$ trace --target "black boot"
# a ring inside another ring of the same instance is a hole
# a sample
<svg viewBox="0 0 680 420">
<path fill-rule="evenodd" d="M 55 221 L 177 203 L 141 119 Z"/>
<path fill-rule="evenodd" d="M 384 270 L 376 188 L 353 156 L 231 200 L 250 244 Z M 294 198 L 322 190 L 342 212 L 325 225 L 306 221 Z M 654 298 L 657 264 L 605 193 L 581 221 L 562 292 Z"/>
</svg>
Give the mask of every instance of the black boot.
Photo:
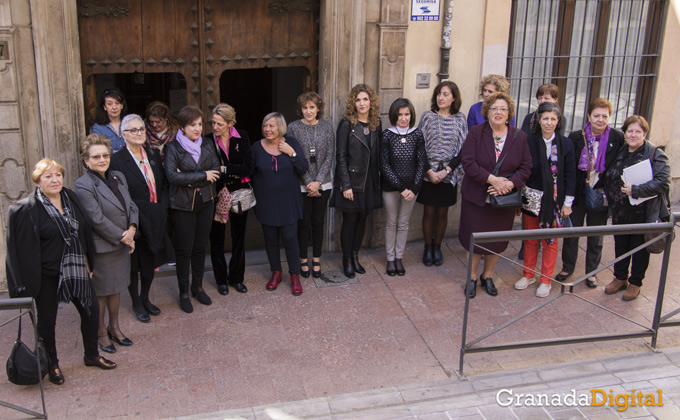
<svg viewBox="0 0 680 420">
<path fill-rule="evenodd" d="M 353 278 L 355 277 L 355 273 L 353 267 L 352 260 L 352 256 L 350 255 L 343 255 L 342 263 L 343 265 L 343 272 L 345 276 L 349 278 Z"/>
<path fill-rule="evenodd" d="M 425 246 L 423 256 L 423 263 L 424 265 L 429 267 L 433 265 L 433 246 L 428 244 L 425 244 Z"/>
<path fill-rule="evenodd" d="M 465 293 L 468 294 L 470 299 L 474 298 L 476 295 L 477 284 L 477 280 L 469 280 L 465 288 Z"/>
<path fill-rule="evenodd" d="M 433 262 L 435 266 L 441 266 L 443 263 L 443 256 L 441 252 L 441 245 L 434 245 L 433 248 Z"/>
<path fill-rule="evenodd" d="M 358 253 L 358 251 L 354 252 L 352 252 L 352 262 L 353 268 L 355 273 L 361 274 L 365 274 L 366 272 L 359 262 Z"/>
</svg>

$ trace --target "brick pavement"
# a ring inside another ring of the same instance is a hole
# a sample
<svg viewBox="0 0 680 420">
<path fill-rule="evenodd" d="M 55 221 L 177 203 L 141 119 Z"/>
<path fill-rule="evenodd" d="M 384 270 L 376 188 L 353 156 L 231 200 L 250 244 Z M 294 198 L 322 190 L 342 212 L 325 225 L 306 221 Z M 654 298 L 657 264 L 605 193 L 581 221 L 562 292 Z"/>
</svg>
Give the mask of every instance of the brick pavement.
<svg viewBox="0 0 680 420">
<path fill-rule="evenodd" d="M 464 369 L 469 381 L 457 379 L 464 298 L 462 291 L 466 270 L 465 252 L 455 239 L 447 239 L 443 248 L 446 263 L 440 267 L 425 267 L 419 263 L 423 244 L 410 242 L 404 260 L 408 275 L 392 278 L 385 275 L 384 250 L 367 250 L 360 255 L 369 272 L 355 281 L 336 285 L 303 278 L 304 295 L 292 297 L 287 278 L 274 293 L 263 289 L 269 273 L 262 255 L 248 255 L 247 282 L 249 293 L 218 296 L 211 273 L 206 274 L 206 289 L 215 303 L 207 308 L 194 301 L 195 313 L 187 315 L 178 310 L 176 281 L 172 275 L 158 278 L 152 290 L 152 299 L 164 312 L 147 324 L 137 323 L 129 307 L 129 296 L 122 297 L 121 328 L 136 344 L 109 357 L 120 365 L 110 373 L 83 366 L 77 314 L 72 305 L 61 305 L 57 325 L 58 349 L 66 383 L 60 387 L 47 383 L 46 395 L 50 419 L 82 419 L 105 418 L 136 419 L 177 418 L 327 418 L 585 418 L 680 418 L 663 416 L 675 407 L 672 401 L 680 383 L 675 364 L 680 343 L 680 328 L 663 328 L 658 345 L 665 353 L 653 354 L 645 344 L 650 340 L 636 339 L 466 355 Z M 630 385 L 640 389 L 661 386 L 670 402 L 660 409 L 628 410 L 621 414 L 612 410 L 504 408 L 495 403 L 495 389 L 513 385 L 515 389 L 562 390 L 612 386 L 622 389 Z M 563 297 L 508 329 L 489 338 L 488 343 L 627 331 L 638 327 L 573 297 Z M 532 289 L 517 292 L 511 287 L 521 274 L 520 268 L 502 259 L 494 276 L 500 295 L 494 299 L 480 290 L 470 309 L 470 337 L 481 335 L 540 302 Z M 661 256 L 654 256 L 640 298 L 628 303 L 602 293 L 608 275 L 600 275 L 601 285 L 593 291 L 580 284 L 575 292 L 644 325 L 650 323 Z M 37 387 L 15 387 L 1 375 L 0 398 L 37 409 Z M 680 307 L 680 273 L 672 260 L 666 296 L 665 313 Z M 323 269 L 330 279 L 339 279 L 339 254 L 325 256 Z M 12 328 L 5 327 L 0 334 L 0 351 L 8 354 L 15 336 Z M 20 414 L 0 407 L 0 419 L 23 418 Z M 613 254 L 612 239 L 605 239 L 604 260 Z M 518 248 L 514 242 L 504 255 L 515 257 Z M 644 370 L 636 369 L 632 362 L 644 361 Z M 0 312 L 0 321 L 10 315 Z"/>
</svg>

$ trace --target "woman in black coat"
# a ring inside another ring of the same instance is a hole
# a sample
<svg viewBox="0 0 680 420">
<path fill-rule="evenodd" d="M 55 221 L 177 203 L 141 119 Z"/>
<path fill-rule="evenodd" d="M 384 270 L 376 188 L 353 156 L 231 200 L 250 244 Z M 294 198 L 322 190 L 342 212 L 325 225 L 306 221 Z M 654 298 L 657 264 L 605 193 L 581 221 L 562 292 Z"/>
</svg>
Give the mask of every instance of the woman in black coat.
<svg viewBox="0 0 680 420">
<path fill-rule="evenodd" d="M 220 161 L 220 176 L 216 183 L 217 194 L 226 187 L 230 193 L 245 188 L 252 188 L 249 177 L 253 174 L 254 164 L 250 148 L 250 141 L 247 132 L 235 128 L 236 121 L 234 108 L 228 104 L 220 103 L 213 109 L 212 122 L 213 133 L 206 135 L 204 139 L 212 144 Z M 227 295 L 229 291 L 228 285 L 232 286 L 235 290 L 241 293 L 246 293 L 247 289 L 244 284 L 245 264 L 245 241 L 248 210 L 239 213 L 229 212 L 229 218 L 231 238 L 231 257 L 227 268 L 224 247 L 226 224 L 213 220 L 210 235 L 211 260 L 218 291 L 221 295 Z"/>
<path fill-rule="evenodd" d="M 585 201 L 586 188 L 592 188 L 603 192 L 604 184 L 604 174 L 613 162 L 624 143 L 623 134 L 609 126 L 609 120 L 612 110 L 612 104 L 605 99 L 597 98 L 590 103 L 588 111 L 588 122 L 583 130 L 573 131 L 569 136 L 574 145 L 576 170 L 576 184 L 575 197 L 570 218 L 572 226 L 577 227 L 584 226 L 584 222 L 589 226 L 607 225 L 608 210 L 587 209 Z M 555 278 L 560 281 L 566 280 L 574 271 L 578 255 L 578 237 L 564 239 L 562 254 L 562 270 Z M 600 263 L 603 242 L 601 236 L 588 236 L 585 263 L 585 273 L 589 273 L 597 269 Z M 597 277 L 593 276 L 587 278 L 586 285 L 591 288 L 596 288 L 598 283 Z"/>
<path fill-rule="evenodd" d="M 126 146 L 111 157 L 111 168 L 120 171 L 126 178 L 129 192 L 139 211 L 139 234 L 136 239 L 136 246 L 131 258 L 130 284 L 128 288 L 131 297 L 133 310 L 138 320 L 145 323 L 150 321 L 149 315 L 159 315 L 161 310 L 150 302 L 149 294 L 156 267 L 164 264 L 172 258 L 174 253 L 166 228 L 168 201 L 168 184 L 165 177 L 159 150 L 145 146 L 146 136 L 144 121 L 139 115 L 129 114 L 121 121 L 121 131 L 126 142 Z M 139 287 L 139 275 L 141 275 L 141 294 Z"/>
<path fill-rule="evenodd" d="M 342 211 L 343 219 L 340 234 L 341 238 L 343 273 L 349 278 L 353 278 L 356 273 L 363 275 L 366 271 L 359 262 L 358 255 L 365 231 L 366 220 L 372 209 L 382 208 L 382 197 L 380 189 L 379 169 L 380 144 L 382 140 L 382 131 L 379 114 L 379 97 L 369 85 L 358 84 L 347 94 L 345 114 L 337 129 L 336 144 L 335 186 L 329 205 Z"/>
<path fill-rule="evenodd" d="M 203 112 L 195 106 L 185 106 L 178 114 L 178 120 L 181 128 L 176 135 L 176 139 L 167 144 L 165 148 L 164 165 L 165 173 L 170 185 L 170 215 L 176 234 L 176 271 L 180 295 L 180 308 L 187 313 L 193 312 L 193 306 L 189 298 L 189 292 L 202 304 L 209 305 L 213 302 L 203 289 L 206 247 L 214 214 L 214 200 L 217 196 L 214 183 L 219 179 L 220 162 L 211 143 L 202 139 L 203 121 Z M 191 271 L 191 283 L 189 278 Z"/>
<path fill-rule="evenodd" d="M 574 196 L 575 186 L 575 166 L 572 142 L 560 134 L 562 117 L 560 109 L 556 103 L 544 102 L 538 108 L 536 115 L 537 122 L 527 140 L 532 159 L 531 174 L 527 180 L 524 199 L 529 204 L 522 209 L 523 229 L 555 228 L 563 226 L 563 220 L 569 217 Z M 558 254 L 558 240 L 554 238 L 525 240 L 523 276 L 514 284 L 515 289 L 522 290 L 536 282 L 534 270 L 538 263 L 539 243 L 543 246 L 540 272 L 541 283 L 536 291 L 536 296 L 541 298 L 549 296 L 552 283 L 552 278 Z M 530 190 L 533 194 L 526 193 Z"/>
<path fill-rule="evenodd" d="M 27 197 L 9 207 L 7 234 L 6 273 L 10 297 L 34 297 L 36 304 L 38 319 L 37 327 L 39 336 L 43 339 L 47 351 L 49 380 L 57 386 L 66 382 L 58 362 L 55 335 L 56 318 L 59 302 L 72 302 L 80 314 L 85 365 L 109 369 L 115 368 L 116 364 L 100 356 L 97 349 L 98 338 L 99 308 L 90 277 L 94 262 L 94 250 L 91 240 L 91 228 L 75 193 L 63 187 L 64 167 L 53 159 L 43 159 L 35 165 L 32 177 L 37 189 Z M 67 263 L 71 270 L 61 270 Z"/>
</svg>

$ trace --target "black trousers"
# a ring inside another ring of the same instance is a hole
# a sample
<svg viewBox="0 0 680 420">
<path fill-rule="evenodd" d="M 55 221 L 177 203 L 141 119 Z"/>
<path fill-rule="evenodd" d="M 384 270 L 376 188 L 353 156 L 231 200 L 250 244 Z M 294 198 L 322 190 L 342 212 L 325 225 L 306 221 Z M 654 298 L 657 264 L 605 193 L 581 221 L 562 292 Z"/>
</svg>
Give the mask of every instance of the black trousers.
<svg viewBox="0 0 680 420">
<path fill-rule="evenodd" d="M 321 256 L 323 242 L 325 217 L 331 190 L 321 191 L 321 197 L 310 197 L 305 193 L 302 194 L 303 198 L 303 219 L 298 221 L 298 239 L 300 251 L 300 258 L 304 259 L 308 258 L 308 252 L 309 228 L 311 223 L 313 257 L 317 258 Z"/>
<path fill-rule="evenodd" d="M 176 272 L 180 293 L 188 293 L 190 288 L 196 289 L 202 286 L 205 264 L 206 246 L 208 242 L 214 211 L 214 203 L 211 201 L 193 209 L 195 211 L 187 211 L 171 209 L 170 213 L 176 236 Z M 188 278 L 191 269 L 191 286 Z"/>
<path fill-rule="evenodd" d="M 56 320 L 59 302 L 57 296 L 58 280 L 58 276 L 48 278 L 42 278 L 39 294 L 35 297 L 37 313 L 37 328 L 39 336 L 43 339 L 48 355 L 50 364 L 58 363 L 55 334 Z M 90 280 L 90 287 L 92 291 L 91 303 L 88 309 L 85 308 L 78 299 L 72 299 L 71 301 L 79 312 L 81 321 L 80 326 L 84 349 L 84 355 L 88 358 L 94 358 L 98 356 L 98 334 L 99 308 L 95 293 Z"/>
<path fill-rule="evenodd" d="M 213 221 L 211 226 L 210 237 L 211 259 L 216 284 L 221 285 L 243 283 L 245 271 L 245 238 L 248 213 L 247 211 L 240 215 L 232 212 L 229 213 L 229 222 L 231 226 L 231 241 L 232 249 L 228 269 L 224 251 L 224 242 L 226 230 L 226 224 Z"/>
<path fill-rule="evenodd" d="M 341 245 L 342 251 L 344 256 L 351 255 L 352 252 L 358 252 L 362 242 L 365 230 L 366 222 L 369 213 L 353 212 L 343 212 L 343 218 L 340 235 Z"/>
<path fill-rule="evenodd" d="M 614 276 L 620 280 L 628 280 L 630 284 L 641 286 L 647 269 L 649 265 L 650 255 L 645 249 L 643 249 L 631 255 L 614 264 Z M 620 256 L 644 243 L 644 235 L 640 234 L 632 235 L 614 235 L 615 249 L 615 255 L 617 258 Z M 629 265 L 630 267 L 630 277 L 629 274 Z"/>
<path fill-rule="evenodd" d="M 289 274 L 294 275 L 300 275 L 299 251 L 297 235 L 297 222 L 284 226 L 280 226 L 262 225 L 265 243 L 265 249 L 270 265 L 271 271 L 278 271 L 282 270 L 280 258 L 279 237 L 282 240 L 289 268 Z"/>
<path fill-rule="evenodd" d="M 573 227 L 580 227 L 584 226 L 584 221 L 590 226 L 601 226 L 607 224 L 608 212 L 588 210 L 585 207 L 585 197 L 582 197 L 579 204 L 573 207 L 570 217 Z M 586 238 L 587 242 L 585 262 L 585 267 L 586 273 L 590 272 L 598 268 L 600 263 L 603 243 L 603 236 L 590 236 Z M 562 271 L 571 273 L 574 272 L 579 250 L 578 247 L 579 237 L 564 238 L 562 253 Z"/>
</svg>

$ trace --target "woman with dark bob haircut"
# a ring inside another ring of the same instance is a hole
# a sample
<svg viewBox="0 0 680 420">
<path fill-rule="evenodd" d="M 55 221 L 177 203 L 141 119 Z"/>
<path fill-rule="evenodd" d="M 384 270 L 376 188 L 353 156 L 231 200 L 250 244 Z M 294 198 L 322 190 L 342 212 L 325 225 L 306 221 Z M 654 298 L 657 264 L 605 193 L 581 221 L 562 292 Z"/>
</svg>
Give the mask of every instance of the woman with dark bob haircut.
<svg viewBox="0 0 680 420">
<path fill-rule="evenodd" d="M 390 107 L 389 118 L 392 126 L 383 132 L 383 140 L 381 147 L 382 196 L 386 214 L 386 226 L 385 234 L 387 263 L 385 272 L 390 276 L 398 275 L 402 276 L 406 273 L 402 260 L 408 234 L 410 216 L 415 204 L 415 199 L 421 188 L 423 177 L 428 166 L 427 158 L 425 150 L 425 141 L 421 130 L 415 127 L 415 110 L 411 102 L 405 98 L 397 98 Z"/>
<path fill-rule="evenodd" d="M 309 169 L 304 175 L 300 176 L 300 187 L 303 203 L 303 218 L 298 221 L 298 240 L 300 252 L 301 275 L 306 278 L 311 274 L 308 265 L 308 244 L 310 233 L 310 223 L 313 250 L 312 275 L 316 278 L 321 277 L 320 260 L 322 249 L 325 216 L 332 187 L 331 180 L 331 172 L 333 161 L 333 150 L 335 139 L 335 134 L 332 125 L 322 118 L 325 104 L 319 94 L 315 92 L 308 92 L 300 95 L 297 99 L 297 113 L 300 119 L 288 124 L 288 134 L 297 139 L 309 164 Z"/>
<path fill-rule="evenodd" d="M 127 114 L 127 105 L 124 97 L 121 91 L 117 88 L 104 89 L 100 99 L 95 121 L 95 123 L 92 128 L 91 133 L 104 135 L 111 141 L 112 145 L 113 153 L 125 147 L 125 140 L 122 135 L 121 126 L 122 117 Z"/>
<path fill-rule="evenodd" d="M 340 233 L 343 256 L 343 272 L 349 278 L 353 278 L 355 273 L 362 274 L 366 272 L 363 266 L 359 263 L 358 254 L 364 235 L 366 222 L 371 210 L 382 207 L 382 198 L 380 190 L 379 169 L 379 150 L 382 139 L 382 132 L 379 113 L 379 99 L 373 88 L 364 84 L 358 84 L 351 89 L 346 98 L 346 108 L 344 116 L 338 126 L 336 137 L 336 152 L 335 187 L 330 200 L 331 205 L 342 211 L 343 219 Z"/>
<path fill-rule="evenodd" d="M 57 313 L 60 302 L 72 302 L 78 311 L 84 350 L 84 362 L 86 366 L 97 366 L 103 369 L 114 369 L 116 364 L 100 356 L 97 347 L 97 334 L 99 310 L 90 275 L 94 262 L 94 256 L 90 227 L 81 204 L 73 191 L 63 187 L 64 166 L 52 159 L 43 159 L 34 166 L 32 178 L 36 188 L 29 196 L 11 205 L 8 213 L 6 264 L 6 274 L 10 297 L 34 297 L 36 305 L 38 318 L 37 327 L 38 333 L 44 342 L 47 353 L 49 380 L 58 386 L 66 381 L 60 368 L 56 350 L 55 330 Z"/>
<path fill-rule="evenodd" d="M 465 116 L 460 110 L 462 101 L 458 86 L 452 81 L 444 81 L 435 87 L 431 101 L 431 109 L 422 114 L 418 127 L 423 132 L 428 163 L 426 174 L 417 202 L 424 205 L 422 224 L 424 242 L 423 265 L 430 266 L 443 264 L 443 256 L 441 252 L 441 244 L 447 227 L 449 207 L 457 203 L 457 185 L 462 178 L 460 152 L 468 132 Z"/>
<path fill-rule="evenodd" d="M 214 200 L 216 196 L 215 182 L 219 179 L 220 162 L 210 141 L 203 141 L 202 133 L 203 127 L 203 112 L 195 106 L 185 106 L 178 114 L 178 121 L 181 127 L 176 136 L 176 140 L 167 144 L 165 150 L 165 172 L 170 184 L 170 217 L 176 233 L 176 271 L 180 296 L 180 308 L 187 313 L 193 312 L 193 306 L 189 298 L 189 291 L 202 305 L 209 305 L 213 302 L 203 289 L 203 281 L 206 249 L 214 213 Z M 191 270 L 191 282 L 188 278 Z"/>
</svg>

